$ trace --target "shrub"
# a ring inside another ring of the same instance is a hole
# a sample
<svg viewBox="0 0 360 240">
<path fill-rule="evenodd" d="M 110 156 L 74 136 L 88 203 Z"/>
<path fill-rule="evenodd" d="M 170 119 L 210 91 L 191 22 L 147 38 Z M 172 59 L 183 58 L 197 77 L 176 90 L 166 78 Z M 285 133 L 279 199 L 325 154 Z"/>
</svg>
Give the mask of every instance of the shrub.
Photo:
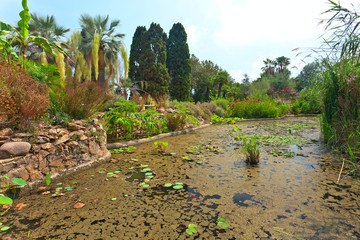
<svg viewBox="0 0 360 240">
<path fill-rule="evenodd" d="M 229 100 L 222 98 L 218 98 L 220 99 L 213 100 L 212 103 L 216 104 L 217 107 L 221 107 L 225 112 L 228 110 L 229 106 Z"/>
<path fill-rule="evenodd" d="M 106 125 L 107 131 L 109 138 L 118 139 L 136 138 L 144 136 L 144 135 L 149 136 L 160 133 L 164 130 L 164 126 L 166 125 L 165 120 L 161 118 L 161 114 L 152 109 L 148 109 L 144 112 L 137 112 L 139 107 L 132 101 L 127 101 L 120 97 L 119 101 L 114 104 L 114 108 L 110 108 L 109 110 L 103 117 L 106 121 Z"/>
<path fill-rule="evenodd" d="M 296 100 L 291 106 L 291 111 L 295 114 L 316 114 L 321 112 L 321 100 L 320 96 L 303 91 Z"/>
<path fill-rule="evenodd" d="M 177 107 L 176 111 L 173 113 L 167 113 L 166 116 L 167 126 L 169 130 L 174 131 L 184 128 L 185 124 L 188 122 L 198 126 L 198 119 L 193 116 L 193 111 L 189 110 L 189 108 L 182 106 L 184 105 L 179 104 Z"/>
<path fill-rule="evenodd" d="M 65 88 L 59 91 L 56 97 L 53 98 L 54 108 L 66 113 L 75 119 L 84 119 L 89 117 L 95 113 L 102 110 L 110 97 L 104 93 L 102 89 L 94 82 L 83 82 L 81 83 L 74 79 L 67 79 L 66 81 Z"/>
<path fill-rule="evenodd" d="M 215 114 L 220 117 L 224 117 L 225 112 L 223 108 L 221 107 L 217 107 L 215 110 Z"/>
<path fill-rule="evenodd" d="M 28 126 L 31 120 L 40 118 L 46 111 L 49 108 L 50 104 L 47 87 L 44 86 L 33 79 L 24 70 L 0 60 L 0 83 L 3 94 L 0 95 L 0 115 L 5 115 L 4 119 L 9 120 L 9 119 L 13 120 L 12 122 L 22 127 Z"/>
<path fill-rule="evenodd" d="M 274 100 L 270 100 L 262 101 L 259 99 L 247 98 L 243 100 L 245 101 L 240 101 L 236 103 L 233 103 L 230 110 L 231 112 L 231 116 L 233 117 L 246 118 L 270 118 L 277 117 L 281 116 L 282 112 L 282 110 L 277 104 Z"/>
</svg>

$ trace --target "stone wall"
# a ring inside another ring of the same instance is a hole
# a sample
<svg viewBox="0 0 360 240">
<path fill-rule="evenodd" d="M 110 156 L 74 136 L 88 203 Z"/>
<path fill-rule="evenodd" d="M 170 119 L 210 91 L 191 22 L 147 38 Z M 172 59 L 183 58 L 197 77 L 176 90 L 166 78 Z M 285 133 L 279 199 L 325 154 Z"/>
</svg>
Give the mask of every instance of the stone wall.
<svg viewBox="0 0 360 240">
<path fill-rule="evenodd" d="M 97 118 L 89 123 L 85 121 L 81 120 L 70 123 L 67 128 L 60 126 L 40 126 L 33 134 L 25 133 L 13 133 L 11 129 L 6 129 L 0 130 L 0 173 L 3 175 L 8 175 L 11 179 L 17 177 L 25 180 L 31 182 L 44 179 L 46 174 L 50 172 L 52 176 L 67 173 L 71 170 L 90 165 L 99 161 L 109 159 L 111 155 L 107 148 L 107 138 L 106 133 Z"/>
</svg>

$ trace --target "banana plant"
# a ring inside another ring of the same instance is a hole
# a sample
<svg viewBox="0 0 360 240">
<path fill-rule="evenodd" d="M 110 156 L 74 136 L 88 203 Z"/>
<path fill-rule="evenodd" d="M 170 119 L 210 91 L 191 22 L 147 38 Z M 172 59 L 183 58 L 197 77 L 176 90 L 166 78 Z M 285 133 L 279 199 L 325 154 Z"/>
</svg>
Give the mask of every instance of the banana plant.
<svg viewBox="0 0 360 240">
<path fill-rule="evenodd" d="M 9 49 L 9 43 L 17 41 L 20 45 L 20 51 L 19 56 L 22 60 L 22 66 L 25 67 L 24 63 L 26 59 L 27 55 L 27 49 L 29 44 L 33 43 L 38 45 L 46 51 L 54 56 L 58 56 L 57 55 L 54 50 L 55 48 L 61 53 L 67 56 L 68 54 L 60 47 L 44 38 L 30 35 L 28 30 L 29 26 L 28 23 L 32 17 L 29 13 L 29 9 L 27 5 L 27 0 L 22 0 L 23 10 L 19 14 L 21 19 L 18 23 L 19 30 L 7 23 L 0 21 L 0 46 L 7 53 L 12 53 L 12 55 L 16 51 Z M 10 40 L 3 37 L 1 35 L 6 35 L 10 36 Z"/>
</svg>

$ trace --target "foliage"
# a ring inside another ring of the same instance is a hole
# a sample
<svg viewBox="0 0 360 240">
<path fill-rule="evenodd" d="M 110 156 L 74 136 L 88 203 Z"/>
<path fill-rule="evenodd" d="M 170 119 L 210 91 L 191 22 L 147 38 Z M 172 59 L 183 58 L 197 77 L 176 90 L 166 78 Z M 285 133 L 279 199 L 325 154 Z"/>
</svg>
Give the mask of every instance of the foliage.
<svg viewBox="0 0 360 240">
<path fill-rule="evenodd" d="M 139 76 L 135 79 L 132 79 L 138 90 L 141 94 L 146 93 L 150 94 L 153 98 L 158 97 L 167 96 L 169 93 L 169 89 L 170 77 L 166 67 L 166 41 L 167 37 L 163 30 L 159 24 L 152 23 L 148 31 L 143 28 L 139 28 L 136 37 L 141 37 L 140 44 L 141 53 L 135 49 L 138 49 L 134 41 L 134 54 L 140 56 L 131 56 L 132 61 L 130 67 L 132 69 L 131 76 Z M 139 59 L 133 59 L 137 57 Z"/>
<path fill-rule="evenodd" d="M 221 217 L 216 220 L 218 221 L 217 225 L 223 228 L 224 228 L 228 227 L 228 223 L 227 223 L 225 218 L 221 218 Z"/>
<path fill-rule="evenodd" d="M 283 110 L 279 107 L 277 103 L 273 100 L 267 99 L 269 100 L 262 101 L 259 99 L 247 98 L 242 101 L 239 101 L 235 103 L 232 103 L 230 107 L 231 115 L 229 115 L 233 117 L 250 118 L 272 118 L 281 116 Z"/>
<path fill-rule="evenodd" d="M 169 33 L 169 37 L 167 40 L 166 50 L 167 52 L 166 64 L 170 77 L 171 81 L 170 86 L 170 94 L 171 98 L 180 101 L 188 101 L 190 98 L 191 81 L 190 83 L 191 65 L 190 58 L 189 47 L 187 43 L 187 35 L 185 29 L 181 23 L 174 24 Z"/>
<path fill-rule="evenodd" d="M 165 149 L 168 145 L 168 142 L 166 142 L 156 141 L 157 142 L 154 142 L 155 148 L 155 150 L 156 148 L 159 153 L 165 153 Z"/>
<path fill-rule="evenodd" d="M 211 118 L 211 123 L 216 124 L 234 124 L 241 121 L 242 120 L 244 119 L 242 118 L 223 118 L 216 115 L 213 115 Z"/>
<path fill-rule="evenodd" d="M 132 101 L 127 101 L 124 99 L 120 98 L 118 102 L 114 103 L 115 107 L 110 109 L 103 117 L 107 122 L 107 132 L 110 138 L 118 139 L 135 138 L 143 136 L 149 136 L 160 133 L 165 130 L 164 127 L 166 125 L 165 120 L 161 118 L 161 114 L 156 112 L 152 109 L 148 109 L 144 112 L 138 112 L 138 106 Z"/>
<path fill-rule="evenodd" d="M 197 126 L 199 126 L 198 119 L 191 115 L 194 112 L 180 104 L 176 106 L 178 107 L 174 113 L 167 113 L 166 116 L 167 126 L 169 130 L 174 131 L 181 129 L 185 126 L 186 123 L 191 123 Z"/>
<path fill-rule="evenodd" d="M 232 138 L 237 141 L 243 140 L 242 141 L 242 151 L 245 155 L 246 159 L 245 160 L 246 163 L 251 164 L 258 164 L 259 162 L 260 155 L 261 151 L 259 148 L 259 144 L 256 136 L 244 136 L 242 132 L 241 134 L 234 137 Z M 241 129 L 237 126 L 234 126 L 234 132 L 237 132 Z M 233 132 L 228 133 L 231 135 L 232 133 Z"/>
<path fill-rule="evenodd" d="M 218 84 L 218 93 L 217 98 L 220 98 L 221 96 L 221 94 L 222 88 L 224 84 L 228 84 L 230 81 L 230 76 L 228 72 L 223 70 L 220 70 L 217 74 L 214 79 L 214 83 L 217 84 Z"/>
<path fill-rule="evenodd" d="M 75 119 L 84 119 L 89 117 L 93 114 L 102 110 L 109 99 L 109 96 L 105 94 L 101 88 L 97 86 L 97 84 L 93 82 L 84 82 L 80 83 L 74 79 L 67 79 L 66 82 L 65 88 L 60 90 L 58 94 L 54 103 L 54 107 L 67 114 Z"/>
<path fill-rule="evenodd" d="M 129 77 L 134 83 L 138 83 L 141 81 L 140 76 L 139 68 L 140 64 L 140 58 L 142 54 L 143 51 L 141 47 L 141 42 L 143 38 L 143 35 L 147 30 L 145 26 L 138 26 L 134 34 L 132 41 L 130 53 L 129 66 Z"/>
<path fill-rule="evenodd" d="M 191 55 L 191 59 L 190 57 L 192 67 L 191 68 L 191 82 L 193 95 L 192 96 L 195 102 L 201 102 L 210 101 L 210 95 L 211 91 L 214 87 L 214 79 L 220 69 L 219 66 L 208 60 L 200 61 L 195 55 Z"/>
<path fill-rule="evenodd" d="M 306 91 L 302 91 L 299 96 L 291 106 L 291 111 L 295 114 L 316 114 L 321 112 L 321 99 L 320 95 L 313 92 Z"/>
<path fill-rule="evenodd" d="M 197 229 L 196 231 L 197 225 L 193 224 L 189 224 L 187 230 L 186 228 L 186 233 L 190 235 L 194 235 L 192 234 L 197 233 Z"/>
<path fill-rule="evenodd" d="M 26 73 L 24 69 L 20 69 L 19 67 L 13 66 L 0 60 L 0 91 L 5 93 L 0 95 L 0 112 L 3 117 L 5 122 L 10 121 L 16 124 L 24 126 L 28 124 L 30 120 L 40 118 L 50 106 L 47 88 L 30 77 L 30 75 Z"/>
<path fill-rule="evenodd" d="M 49 173 L 51 172 L 47 173 L 45 179 L 45 180 L 48 187 L 51 183 L 51 173 Z"/>
<path fill-rule="evenodd" d="M 296 78 L 296 90 L 299 92 L 305 88 L 313 86 L 314 84 L 317 80 L 318 76 L 320 73 L 320 66 L 318 62 L 315 62 L 308 64 L 304 67 Z"/>
<path fill-rule="evenodd" d="M 50 53 L 55 56 L 56 54 L 53 49 L 56 49 L 63 54 L 68 55 L 64 50 L 53 43 L 49 42 L 47 39 L 29 34 L 28 28 L 29 28 L 28 22 L 30 21 L 31 17 L 29 13 L 29 9 L 27 5 L 27 0 L 22 0 L 22 4 L 23 10 L 18 14 L 21 18 L 17 24 L 19 28 L 14 27 L 6 23 L 0 21 L 0 32 L 7 32 L 6 35 L 13 40 L 10 40 L 19 44 L 19 51 L 20 59 L 25 60 L 27 57 L 27 49 L 31 44 L 35 44 L 41 47 L 45 51 Z M 9 47 L 9 43 L 6 39 L 2 38 L 1 45 L 6 45 L 4 46 Z M 24 66 L 24 61 L 21 61 L 22 66 Z M 10 49 L 9 53 L 13 52 Z"/>
<path fill-rule="evenodd" d="M 118 54 L 120 53 L 121 58 L 126 66 L 128 61 L 124 43 L 122 42 L 122 38 L 126 35 L 114 32 L 121 22 L 116 20 L 109 22 L 109 16 L 99 16 L 92 17 L 86 14 L 80 16 L 81 34 L 81 41 L 79 48 L 82 52 L 90 69 L 92 65 L 95 67 L 95 73 L 98 68 L 98 76 L 95 76 L 95 79 L 98 79 L 98 84 L 105 92 L 108 90 L 110 78 L 115 76 L 116 70 L 115 70 L 118 66 L 119 58 Z M 97 56 L 93 53 L 98 49 Z M 108 68 L 108 73 L 105 72 L 105 68 Z M 88 77 L 87 80 L 91 80 Z"/>
<path fill-rule="evenodd" d="M 108 150 L 112 153 L 133 153 L 133 152 L 136 148 L 137 147 L 129 146 L 124 145 L 124 146 L 117 149 L 114 149 Z"/>
</svg>

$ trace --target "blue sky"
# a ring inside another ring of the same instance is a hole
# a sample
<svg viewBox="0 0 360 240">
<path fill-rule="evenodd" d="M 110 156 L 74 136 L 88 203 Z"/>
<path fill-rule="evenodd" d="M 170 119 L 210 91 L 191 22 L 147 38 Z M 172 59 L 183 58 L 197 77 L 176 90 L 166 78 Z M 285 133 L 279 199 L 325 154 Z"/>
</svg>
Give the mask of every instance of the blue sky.
<svg viewBox="0 0 360 240">
<path fill-rule="evenodd" d="M 244 73 L 248 73 L 252 80 L 259 77 L 263 63 L 266 58 L 274 59 L 280 56 L 285 56 L 291 59 L 291 68 L 294 78 L 305 64 L 301 61 L 308 63 L 312 60 L 302 58 L 305 54 L 295 57 L 296 53 L 291 50 L 298 47 L 305 49 L 320 46 L 323 27 L 318 25 L 319 21 L 326 17 L 320 14 L 329 8 L 327 0 L 130 0 L 126 1 L 120 0 L 28 0 L 28 5 L 31 13 L 36 13 L 43 16 L 54 15 L 58 24 L 71 29 L 79 29 L 79 16 L 84 13 L 94 16 L 98 14 L 109 15 L 111 19 L 119 19 L 121 24 L 117 31 L 125 34 L 124 42 L 129 52 L 133 35 L 137 26 L 144 26 L 149 27 L 152 22 L 159 23 L 167 34 L 174 23 L 180 22 L 184 25 L 188 35 L 188 41 L 191 54 L 195 54 L 200 60 L 210 60 L 229 72 L 235 80 L 241 82 Z M 0 12 L 0 20 L 14 25 L 19 19 L 18 13 L 21 9 L 21 0 L 0 0 L 1 5 Z M 341 1 L 346 3 L 351 0 Z"/>
</svg>

